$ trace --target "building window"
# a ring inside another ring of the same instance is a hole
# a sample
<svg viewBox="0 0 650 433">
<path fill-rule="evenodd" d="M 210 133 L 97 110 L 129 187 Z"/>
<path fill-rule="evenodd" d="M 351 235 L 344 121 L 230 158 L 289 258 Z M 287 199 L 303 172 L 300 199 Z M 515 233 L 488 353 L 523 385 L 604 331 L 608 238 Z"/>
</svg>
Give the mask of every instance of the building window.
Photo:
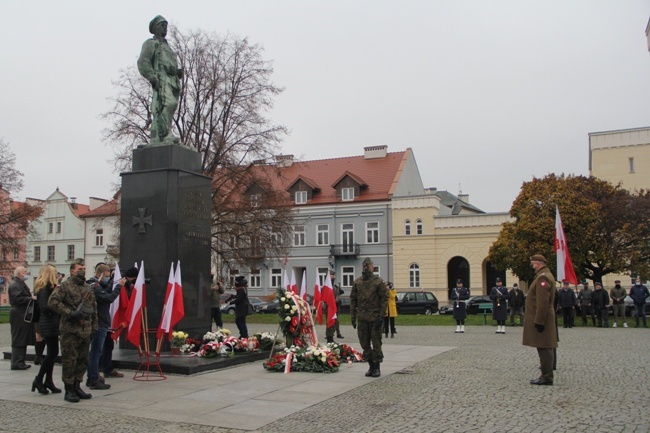
<svg viewBox="0 0 650 433">
<path fill-rule="evenodd" d="M 55 246 L 48 246 L 47 249 L 47 260 L 50 261 L 55 261 Z"/>
<path fill-rule="evenodd" d="M 75 245 L 68 245 L 67 248 L 67 260 L 74 260 L 75 258 Z"/>
<path fill-rule="evenodd" d="M 61 233 L 62 229 L 62 224 L 61 222 L 57 222 L 56 225 L 56 233 Z"/>
<path fill-rule="evenodd" d="M 253 288 L 261 288 L 261 274 L 259 269 L 251 269 L 250 282 L 250 287 Z"/>
<path fill-rule="evenodd" d="M 325 224 L 321 224 L 317 225 L 317 245 L 329 245 L 329 225 Z"/>
<path fill-rule="evenodd" d="M 318 269 L 317 267 L 318 276 L 318 280 L 320 287 L 324 286 L 326 282 L 326 278 L 329 273 L 329 268 L 323 267 L 319 267 Z"/>
<path fill-rule="evenodd" d="M 411 233 L 411 223 L 409 219 L 405 220 L 405 235 L 410 235 Z"/>
<path fill-rule="evenodd" d="M 372 244 L 379 243 L 379 223 L 377 222 L 368 222 L 366 224 L 367 242 L 368 244 Z"/>
<path fill-rule="evenodd" d="M 355 251 L 354 238 L 354 224 L 350 223 L 344 223 L 341 227 L 341 236 L 343 248 L 343 253 L 352 253 Z"/>
<path fill-rule="evenodd" d="M 255 208 L 259 207 L 261 198 L 260 194 L 251 194 L 250 198 L 251 202 L 251 207 Z"/>
<path fill-rule="evenodd" d="M 342 201 L 353 201 L 355 197 L 354 192 L 354 188 L 352 187 L 348 187 L 346 188 L 342 188 Z"/>
<path fill-rule="evenodd" d="M 381 276 L 380 270 L 380 266 L 376 266 L 376 264 L 373 269 L 373 271 L 374 275 Z"/>
<path fill-rule="evenodd" d="M 36 262 L 40 262 L 41 260 L 41 247 L 39 246 L 35 246 L 34 249 L 34 261 Z"/>
<path fill-rule="evenodd" d="M 96 229 L 95 232 L 95 246 L 102 246 L 104 245 L 103 240 L 103 229 Z"/>
<path fill-rule="evenodd" d="M 281 233 L 271 233 L 270 238 L 270 244 L 273 246 L 278 246 L 282 245 L 282 237 Z"/>
<path fill-rule="evenodd" d="M 237 269 L 232 269 L 229 271 L 228 282 L 229 286 L 233 288 L 234 288 L 235 283 L 235 279 L 239 274 L 239 270 Z"/>
<path fill-rule="evenodd" d="M 306 245 L 305 238 L 305 226 L 303 225 L 295 225 L 294 228 L 294 246 L 304 246 Z"/>
<path fill-rule="evenodd" d="M 629 159 L 629 171 L 630 173 L 634 173 L 635 172 L 634 165 L 634 159 L 635 158 L 631 157 Z"/>
<path fill-rule="evenodd" d="M 295 204 L 303 204 L 307 203 L 307 191 L 296 191 L 295 194 Z"/>
<path fill-rule="evenodd" d="M 52 234 L 53 232 L 53 223 L 51 222 L 49 223 L 48 224 L 48 234 Z"/>
<path fill-rule="evenodd" d="M 278 268 L 275 268 L 271 269 L 271 287 L 273 288 L 277 288 L 282 287 L 282 270 Z"/>
<path fill-rule="evenodd" d="M 344 266 L 343 268 L 342 266 L 342 277 L 341 281 L 342 287 L 352 287 L 354 280 L 355 276 L 354 275 L 355 268 L 353 267 Z"/>
<path fill-rule="evenodd" d="M 423 228 L 422 221 L 421 219 L 417 219 L 416 222 L 416 231 L 417 235 L 422 235 L 423 233 Z"/>
<path fill-rule="evenodd" d="M 18 261 L 19 259 L 19 251 L 18 247 L 13 247 L 13 259 L 14 261 Z"/>
<path fill-rule="evenodd" d="M 409 274 L 409 288 L 419 288 L 420 286 L 420 273 L 419 266 L 416 264 L 412 264 L 410 265 Z"/>
</svg>

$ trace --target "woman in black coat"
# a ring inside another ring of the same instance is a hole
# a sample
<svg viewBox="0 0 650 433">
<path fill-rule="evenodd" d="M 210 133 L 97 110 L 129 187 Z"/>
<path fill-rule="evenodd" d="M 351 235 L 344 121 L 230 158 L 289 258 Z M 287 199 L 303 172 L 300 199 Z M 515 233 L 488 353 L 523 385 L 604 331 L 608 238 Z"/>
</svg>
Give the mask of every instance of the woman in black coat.
<svg viewBox="0 0 650 433">
<path fill-rule="evenodd" d="M 35 334 L 34 323 L 27 323 L 24 319 L 29 302 L 36 299 L 25 282 L 29 277 L 29 273 L 25 267 L 19 266 L 14 270 L 14 277 L 8 288 L 9 296 L 9 300 L 11 307 L 10 313 L 11 341 L 12 352 L 11 361 L 11 370 L 24 370 L 32 367 L 25 363 L 26 351 L 27 346 L 35 344 Z"/>
<path fill-rule="evenodd" d="M 240 334 L 239 338 L 249 338 L 246 321 L 246 317 L 249 313 L 251 308 L 247 293 L 247 282 L 246 278 L 242 276 L 235 277 L 235 282 L 236 296 L 229 302 L 235 305 L 235 314 L 236 318 L 235 322 L 238 328 Z"/>
<path fill-rule="evenodd" d="M 47 353 L 41 365 L 39 372 L 32 385 L 32 392 L 36 389 L 43 394 L 48 394 L 48 389 L 53 393 L 59 393 L 62 391 L 53 384 L 53 370 L 54 364 L 59 352 L 59 345 L 58 341 L 60 320 L 60 315 L 49 308 L 48 303 L 49 298 L 54 289 L 58 286 L 59 282 L 55 268 L 51 265 L 46 265 L 41 268 L 39 276 L 35 283 L 35 290 L 40 310 L 40 317 L 39 324 L 41 335 L 45 340 L 47 349 Z"/>
</svg>

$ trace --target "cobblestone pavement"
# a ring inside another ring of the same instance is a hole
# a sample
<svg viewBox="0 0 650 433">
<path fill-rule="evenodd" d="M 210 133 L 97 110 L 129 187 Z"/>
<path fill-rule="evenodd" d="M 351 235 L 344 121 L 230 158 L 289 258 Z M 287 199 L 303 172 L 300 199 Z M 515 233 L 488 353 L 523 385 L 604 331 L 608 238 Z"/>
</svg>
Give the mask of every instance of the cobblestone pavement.
<svg viewBox="0 0 650 433">
<path fill-rule="evenodd" d="M 400 373 L 389 375 L 264 426 L 259 432 L 482 432 L 650 432 L 649 399 L 650 329 L 608 329 L 588 328 L 560 329 L 560 345 L 554 386 L 531 386 L 528 381 L 538 376 L 536 350 L 521 345 L 521 327 L 508 327 L 506 335 L 497 335 L 493 326 L 468 327 L 466 334 L 454 334 L 450 319 L 450 327 L 400 327 L 395 339 L 385 339 L 385 344 L 452 346 L 456 348 L 423 361 Z M 0 432 L 105 432 L 109 431 L 150 432 L 241 432 L 194 424 L 173 423 L 89 410 L 80 410 L 70 406 L 55 407 L 0 399 Z M 9 347 L 9 325 L 0 325 L 0 347 Z M 347 342 L 359 347 L 350 327 L 342 329 Z M 267 330 L 268 325 L 250 326 L 252 331 Z M 0 368 L 10 368 L 5 360 Z"/>
</svg>

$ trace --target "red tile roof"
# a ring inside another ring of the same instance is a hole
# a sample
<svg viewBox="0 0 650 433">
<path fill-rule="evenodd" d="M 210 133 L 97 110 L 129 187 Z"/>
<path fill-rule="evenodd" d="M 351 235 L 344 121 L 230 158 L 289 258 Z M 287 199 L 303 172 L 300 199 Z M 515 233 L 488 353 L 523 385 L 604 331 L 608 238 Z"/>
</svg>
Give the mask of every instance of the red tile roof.
<svg viewBox="0 0 650 433">
<path fill-rule="evenodd" d="M 119 215 L 118 199 L 113 199 L 91 211 L 88 211 L 88 205 L 85 213 L 77 215 L 82 218 L 95 217 L 104 217 L 108 216 Z"/>
<path fill-rule="evenodd" d="M 355 198 L 354 202 L 375 201 L 382 201 L 390 199 L 405 163 L 411 152 L 410 148 L 401 152 L 388 152 L 385 157 L 379 158 L 366 159 L 363 155 L 357 156 L 298 162 L 294 162 L 290 167 L 279 168 L 280 176 L 271 175 L 270 167 L 262 165 L 254 167 L 258 170 L 264 170 L 274 189 L 278 191 L 285 191 L 299 178 L 304 179 L 309 185 L 321 188 L 307 204 L 329 204 L 341 202 L 340 198 L 336 198 L 336 190 L 332 187 L 344 177 L 346 173 L 359 182 L 368 186 L 362 190 L 360 197 Z"/>
</svg>

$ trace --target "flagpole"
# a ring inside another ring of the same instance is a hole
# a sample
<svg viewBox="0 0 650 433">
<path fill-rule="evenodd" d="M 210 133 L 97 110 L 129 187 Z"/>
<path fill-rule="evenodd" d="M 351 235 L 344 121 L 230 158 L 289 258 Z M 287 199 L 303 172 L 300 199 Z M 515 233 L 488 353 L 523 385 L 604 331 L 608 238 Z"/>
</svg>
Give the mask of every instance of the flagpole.
<svg viewBox="0 0 650 433">
<path fill-rule="evenodd" d="M 162 335 L 159 339 L 158 337 L 157 340 L 156 353 L 160 353 L 161 344 L 162 340 Z M 161 318 L 165 316 L 166 306 L 167 306 L 166 303 L 163 307 Z M 163 335 L 167 334 L 167 332 L 166 331 Z M 169 331 L 171 332 L 171 328 Z"/>
</svg>

